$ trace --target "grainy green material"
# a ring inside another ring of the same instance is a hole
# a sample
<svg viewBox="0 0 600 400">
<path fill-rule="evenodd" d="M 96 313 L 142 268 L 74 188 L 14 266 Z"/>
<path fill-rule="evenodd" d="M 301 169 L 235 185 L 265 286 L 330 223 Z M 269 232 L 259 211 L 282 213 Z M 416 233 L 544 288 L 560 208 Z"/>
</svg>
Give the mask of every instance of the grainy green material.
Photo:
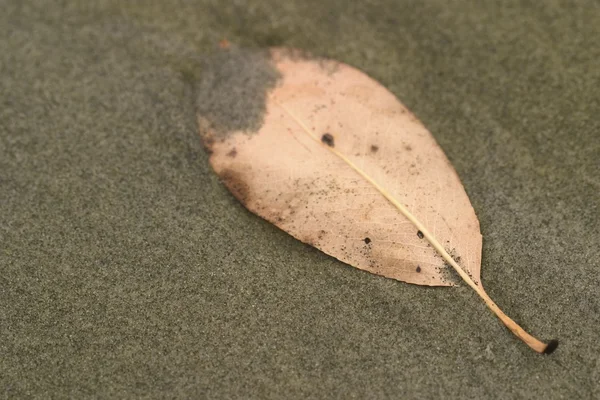
<svg viewBox="0 0 600 400">
<path fill-rule="evenodd" d="M 600 9 L 597 1 L 361 1 L 177 1 L 161 2 L 4 0 L 0 17 L 0 237 L 0 398 L 436 398 L 600 398 L 600 250 L 599 243 L 600 133 Z M 210 170 L 196 131 L 194 86 L 203 74 L 202 66 L 223 38 L 248 49 L 277 45 L 297 47 L 356 66 L 391 89 L 429 128 L 457 169 L 480 219 L 484 239 L 482 279 L 489 293 L 508 314 L 537 336 L 562 340 L 559 349 L 550 356 L 538 356 L 511 335 L 468 287 L 452 289 L 418 287 L 388 280 L 348 267 L 297 241 L 241 208 Z"/>
</svg>

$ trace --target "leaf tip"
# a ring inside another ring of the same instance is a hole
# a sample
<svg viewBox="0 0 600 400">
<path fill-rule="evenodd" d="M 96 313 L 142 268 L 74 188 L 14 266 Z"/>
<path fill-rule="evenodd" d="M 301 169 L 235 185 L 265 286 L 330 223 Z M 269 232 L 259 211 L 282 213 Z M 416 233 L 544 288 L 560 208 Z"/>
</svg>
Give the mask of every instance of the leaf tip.
<svg viewBox="0 0 600 400">
<path fill-rule="evenodd" d="M 548 355 L 554 352 L 557 348 L 559 344 L 558 340 L 552 340 L 550 341 L 549 341 L 546 347 L 542 353 Z"/>
</svg>

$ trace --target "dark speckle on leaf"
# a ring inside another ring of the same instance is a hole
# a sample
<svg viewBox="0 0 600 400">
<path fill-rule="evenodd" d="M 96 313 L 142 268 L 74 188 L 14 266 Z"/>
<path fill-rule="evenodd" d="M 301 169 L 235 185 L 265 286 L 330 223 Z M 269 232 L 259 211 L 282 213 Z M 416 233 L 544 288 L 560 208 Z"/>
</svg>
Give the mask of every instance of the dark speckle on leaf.
<svg viewBox="0 0 600 400">
<path fill-rule="evenodd" d="M 323 143 L 331 147 L 334 147 L 334 137 L 329 133 L 324 133 L 321 139 Z"/>
<path fill-rule="evenodd" d="M 377 145 L 371 145 L 371 152 L 375 153 L 376 152 L 380 149 L 379 148 Z"/>
<path fill-rule="evenodd" d="M 370 238 L 368 237 L 367 237 L 363 240 L 365 243 L 366 244 L 370 244 L 372 242 Z"/>
<path fill-rule="evenodd" d="M 244 205 L 250 200 L 250 191 L 249 186 L 246 182 L 245 177 L 236 170 L 229 169 L 225 169 L 219 173 L 220 178 L 225 184 L 233 195 Z"/>
<path fill-rule="evenodd" d="M 424 234 L 419 230 L 417 233 L 417 236 L 420 238 L 418 239 L 422 239 L 424 238 Z"/>
<path fill-rule="evenodd" d="M 419 266 L 417 266 L 416 271 L 418 273 L 422 272 L 421 271 L 421 267 Z"/>
</svg>

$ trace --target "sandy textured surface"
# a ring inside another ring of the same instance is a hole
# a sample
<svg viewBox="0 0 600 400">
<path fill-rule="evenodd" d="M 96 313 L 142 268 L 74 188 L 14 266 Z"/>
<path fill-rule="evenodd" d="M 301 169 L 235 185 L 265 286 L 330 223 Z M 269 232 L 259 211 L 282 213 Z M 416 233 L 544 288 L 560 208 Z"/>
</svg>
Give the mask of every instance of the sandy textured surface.
<svg viewBox="0 0 600 400">
<path fill-rule="evenodd" d="M 0 398 L 505 398 L 600 398 L 600 266 L 599 233 L 600 149 L 600 9 L 595 1 L 496 2 L 396 1 L 333 2 L 311 1 L 188 1 L 160 2 L 3 0 L 0 16 L 0 365 Z M 195 109 L 204 60 L 216 51 L 223 38 L 243 47 L 294 46 L 356 66 L 388 87 L 430 130 L 456 168 L 480 220 L 484 240 L 481 278 L 488 292 L 508 314 L 541 339 L 559 338 L 561 345 L 552 356 L 538 356 L 511 335 L 469 288 L 429 288 L 400 283 L 351 268 L 296 240 L 246 211 L 228 192 L 211 171 L 197 133 Z"/>
</svg>

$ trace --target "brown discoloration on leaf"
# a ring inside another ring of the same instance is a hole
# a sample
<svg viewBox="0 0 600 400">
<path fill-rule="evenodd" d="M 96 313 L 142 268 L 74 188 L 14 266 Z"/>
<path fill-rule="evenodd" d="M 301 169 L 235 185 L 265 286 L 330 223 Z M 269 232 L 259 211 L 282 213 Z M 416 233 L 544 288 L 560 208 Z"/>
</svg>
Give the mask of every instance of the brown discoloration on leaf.
<svg viewBox="0 0 600 400">
<path fill-rule="evenodd" d="M 202 140 L 203 147 L 208 154 L 212 154 L 215 141 L 214 135 L 212 132 L 209 121 L 202 116 L 198 116 L 197 120 L 198 122 L 198 128 L 200 136 Z"/>
<path fill-rule="evenodd" d="M 208 154 L 212 154 L 213 150 L 213 146 L 215 142 L 214 138 L 210 137 L 208 137 L 203 140 L 204 149 Z"/>
<path fill-rule="evenodd" d="M 311 246 L 316 247 L 318 243 L 318 240 L 312 235 L 308 235 L 301 239 L 299 239 L 303 242 Z"/>
<path fill-rule="evenodd" d="M 237 152 L 236 148 L 232 148 L 227 154 L 228 157 L 235 158 L 237 156 Z"/>
<path fill-rule="evenodd" d="M 235 170 L 231 169 L 226 169 L 218 173 L 219 176 L 223 182 L 227 187 L 232 194 L 244 205 L 248 205 L 251 199 L 250 187 L 246 181 L 246 178 L 239 172 Z"/>
</svg>

